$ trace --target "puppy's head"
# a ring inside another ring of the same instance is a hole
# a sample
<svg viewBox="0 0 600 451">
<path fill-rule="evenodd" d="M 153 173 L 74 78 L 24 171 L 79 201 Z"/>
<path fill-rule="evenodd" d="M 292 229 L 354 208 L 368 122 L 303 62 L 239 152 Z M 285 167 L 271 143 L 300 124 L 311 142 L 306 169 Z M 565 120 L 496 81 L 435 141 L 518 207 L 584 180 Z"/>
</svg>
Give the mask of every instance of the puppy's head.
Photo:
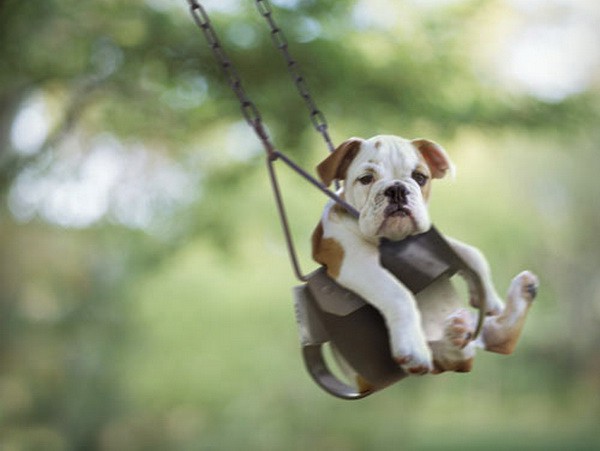
<svg viewBox="0 0 600 451">
<path fill-rule="evenodd" d="M 382 135 L 368 139 L 352 138 L 344 142 L 316 168 L 324 183 L 328 185 L 335 179 L 344 180 L 343 198 L 360 212 L 359 227 L 362 234 L 368 239 L 383 237 L 393 240 L 400 240 L 408 236 L 427 231 L 431 225 L 427 208 L 432 178 L 442 178 L 449 172 L 453 172 L 454 167 L 443 148 L 434 142 L 423 139 L 407 140 L 396 136 Z"/>
</svg>

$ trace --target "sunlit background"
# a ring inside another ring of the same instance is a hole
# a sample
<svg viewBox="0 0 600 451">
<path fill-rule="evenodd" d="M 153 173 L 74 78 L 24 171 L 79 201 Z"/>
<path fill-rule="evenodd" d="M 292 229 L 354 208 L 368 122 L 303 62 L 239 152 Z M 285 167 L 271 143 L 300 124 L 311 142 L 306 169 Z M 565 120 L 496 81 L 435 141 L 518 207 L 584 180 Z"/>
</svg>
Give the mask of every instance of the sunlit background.
<svg viewBox="0 0 600 451">
<path fill-rule="evenodd" d="M 598 179 L 600 129 L 600 4 L 595 0 L 273 0 L 274 13 L 306 75 L 313 97 L 326 116 L 333 141 L 382 133 L 434 139 L 445 147 L 458 167 L 456 180 L 436 182 L 430 207 L 438 229 L 477 246 L 489 257 L 498 291 L 505 292 L 512 277 L 526 267 L 540 275 L 541 288 L 520 343 L 512 357 L 479 353 L 473 373 L 410 378 L 366 399 L 349 403 L 330 397 L 313 384 L 302 365 L 291 293 L 295 284 L 268 184 L 261 145 L 243 120 L 235 98 L 188 11 L 187 0 L 72 1 L 29 2 L 0 0 L 0 450 L 244 450 L 600 449 L 600 183 Z M 269 30 L 251 0 L 202 1 L 278 147 L 310 171 L 328 152 L 269 37 Z M 281 166 L 280 178 L 305 273 L 316 267 L 309 258 L 309 239 L 326 198 Z"/>
</svg>

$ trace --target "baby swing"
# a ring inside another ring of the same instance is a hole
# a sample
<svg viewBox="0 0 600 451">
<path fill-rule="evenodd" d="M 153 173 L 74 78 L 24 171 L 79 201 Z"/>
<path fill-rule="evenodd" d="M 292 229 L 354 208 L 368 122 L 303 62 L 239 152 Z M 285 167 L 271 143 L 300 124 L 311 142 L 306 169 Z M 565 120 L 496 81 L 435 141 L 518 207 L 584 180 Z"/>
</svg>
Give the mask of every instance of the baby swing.
<svg viewBox="0 0 600 451">
<path fill-rule="evenodd" d="M 233 92 L 239 100 L 243 116 L 258 137 L 266 153 L 267 168 L 290 259 L 295 275 L 303 284 L 293 288 L 297 323 L 299 327 L 303 358 L 307 371 L 318 385 L 327 392 L 342 399 L 361 399 L 408 376 L 392 359 L 384 320 L 380 313 L 360 297 L 339 285 L 320 268 L 307 275 L 301 272 L 274 166 L 275 161 L 281 161 L 357 218 L 359 212 L 294 162 L 276 149 L 264 126 L 259 110 L 246 94 L 240 78 L 231 61 L 226 54 L 203 6 L 196 0 L 188 0 L 190 11 L 197 25 L 203 33 Z M 449 278 L 458 273 L 475 289 L 482 294 L 482 284 L 478 276 L 452 249 L 434 226 L 429 231 L 398 242 L 382 240 L 379 247 L 381 264 L 416 295 L 439 278 Z M 321 134 L 330 153 L 334 150 L 324 115 L 316 106 L 297 62 L 291 55 L 287 39 L 275 20 L 269 0 L 255 0 L 258 10 L 269 26 L 273 43 L 283 55 L 290 75 L 310 114 L 310 119 L 316 131 Z M 326 346 L 332 346 L 348 366 L 365 382 L 364 386 L 353 386 L 338 376 L 326 354 Z M 481 330 L 485 314 L 485 305 L 480 305 L 477 325 L 471 340 L 475 339 Z"/>
</svg>

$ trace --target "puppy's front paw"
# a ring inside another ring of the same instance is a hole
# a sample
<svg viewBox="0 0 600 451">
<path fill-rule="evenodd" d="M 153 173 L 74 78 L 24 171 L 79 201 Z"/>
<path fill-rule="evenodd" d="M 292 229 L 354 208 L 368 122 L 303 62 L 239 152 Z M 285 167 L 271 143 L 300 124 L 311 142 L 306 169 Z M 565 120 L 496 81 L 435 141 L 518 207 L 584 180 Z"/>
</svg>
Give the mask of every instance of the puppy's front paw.
<svg viewBox="0 0 600 451">
<path fill-rule="evenodd" d="M 530 303 L 536 297 L 539 285 L 539 281 L 536 275 L 528 271 L 523 271 L 514 278 L 509 289 L 509 298 L 516 299 L 520 298 Z"/>
<path fill-rule="evenodd" d="M 431 351 L 421 333 L 405 334 L 399 345 L 394 347 L 393 357 L 397 364 L 406 372 L 410 374 L 425 374 L 433 370 L 432 355 Z"/>
</svg>

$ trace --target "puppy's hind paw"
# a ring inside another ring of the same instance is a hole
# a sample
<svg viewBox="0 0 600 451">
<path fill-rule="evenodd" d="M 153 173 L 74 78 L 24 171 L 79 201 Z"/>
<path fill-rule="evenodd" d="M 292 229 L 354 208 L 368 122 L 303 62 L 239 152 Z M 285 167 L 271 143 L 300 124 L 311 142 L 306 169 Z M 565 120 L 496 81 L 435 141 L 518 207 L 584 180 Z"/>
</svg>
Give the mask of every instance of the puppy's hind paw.
<svg viewBox="0 0 600 451">
<path fill-rule="evenodd" d="M 454 347 L 460 349 L 464 348 L 470 341 L 474 332 L 473 322 L 470 313 L 465 309 L 459 309 L 447 318 L 444 333 L 445 341 Z"/>
<path fill-rule="evenodd" d="M 528 271 L 524 271 L 517 275 L 514 280 L 511 289 L 511 295 L 517 295 L 522 298 L 528 302 L 530 302 L 534 300 L 537 294 L 539 286 L 539 281 L 536 275 Z"/>
</svg>

